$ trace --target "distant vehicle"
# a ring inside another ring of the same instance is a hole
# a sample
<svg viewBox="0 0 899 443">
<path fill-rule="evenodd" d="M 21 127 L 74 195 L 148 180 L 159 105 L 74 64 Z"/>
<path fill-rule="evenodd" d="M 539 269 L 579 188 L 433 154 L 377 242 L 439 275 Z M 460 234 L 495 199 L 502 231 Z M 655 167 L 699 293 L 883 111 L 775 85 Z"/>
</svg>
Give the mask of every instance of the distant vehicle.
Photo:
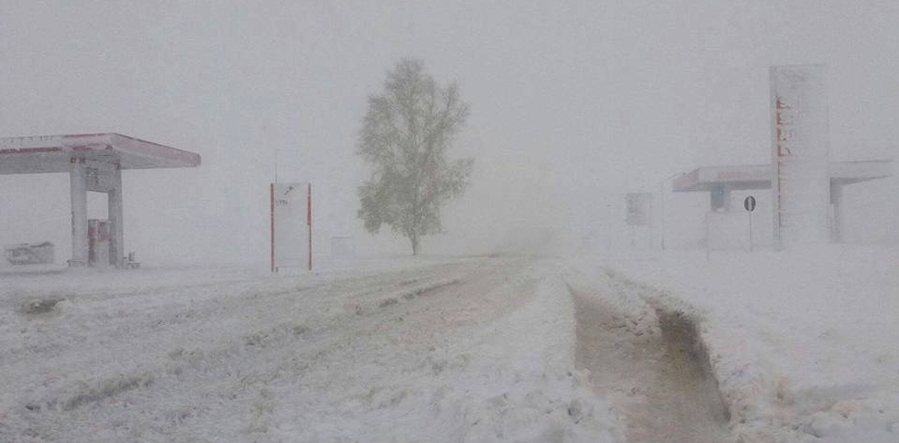
<svg viewBox="0 0 899 443">
<path fill-rule="evenodd" d="M 54 261 L 54 251 L 55 247 L 53 243 L 49 242 L 45 242 L 38 244 L 23 243 L 5 246 L 4 249 L 6 260 L 12 265 L 45 264 L 52 264 Z"/>
</svg>

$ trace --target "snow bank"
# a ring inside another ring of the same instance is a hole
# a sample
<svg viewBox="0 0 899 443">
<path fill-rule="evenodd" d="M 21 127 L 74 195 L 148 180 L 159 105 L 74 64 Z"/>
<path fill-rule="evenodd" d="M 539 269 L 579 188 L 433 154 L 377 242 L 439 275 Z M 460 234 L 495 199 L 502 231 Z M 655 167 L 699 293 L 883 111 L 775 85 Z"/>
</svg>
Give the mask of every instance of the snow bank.
<svg viewBox="0 0 899 443">
<path fill-rule="evenodd" d="M 596 275 L 606 273 L 623 293 L 675 306 L 701 320 L 701 333 L 722 391 L 730 407 L 735 433 L 741 441 L 842 441 L 899 442 L 899 356 L 899 250 L 841 245 L 800 252 L 713 253 L 708 261 L 703 253 L 682 252 L 635 260 L 612 260 L 594 257 L 577 261 L 577 266 Z"/>
</svg>

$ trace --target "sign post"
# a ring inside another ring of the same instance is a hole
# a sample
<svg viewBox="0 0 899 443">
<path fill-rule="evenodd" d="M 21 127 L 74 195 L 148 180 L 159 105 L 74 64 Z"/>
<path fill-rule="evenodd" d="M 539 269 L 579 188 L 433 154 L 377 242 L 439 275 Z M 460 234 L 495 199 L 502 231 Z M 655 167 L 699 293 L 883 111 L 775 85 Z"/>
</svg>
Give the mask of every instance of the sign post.
<svg viewBox="0 0 899 443">
<path fill-rule="evenodd" d="M 744 207 L 748 214 L 749 224 L 749 250 L 751 253 L 753 244 L 752 223 L 752 213 L 756 207 L 756 199 L 751 195 L 744 198 Z"/>
<path fill-rule="evenodd" d="M 312 216 L 311 183 L 272 183 L 270 187 L 271 221 L 271 272 L 277 272 L 282 267 L 290 267 L 312 269 Z"/>
<path fill-rule="evenodd" d="M 652 207 L 653 193 L 642 192 L 640 193 L 630 193 L 626 194 L 627 209 L 626 220 L 627 225 L 630 226 L 631 234 L 631 246 L 635 246 L 635 232 L 637 226 L 651 228 L 653 224 L 653 212 Z M 652 231 L 647 232 L 650 245 L 652 241 Z"/>
</svg>

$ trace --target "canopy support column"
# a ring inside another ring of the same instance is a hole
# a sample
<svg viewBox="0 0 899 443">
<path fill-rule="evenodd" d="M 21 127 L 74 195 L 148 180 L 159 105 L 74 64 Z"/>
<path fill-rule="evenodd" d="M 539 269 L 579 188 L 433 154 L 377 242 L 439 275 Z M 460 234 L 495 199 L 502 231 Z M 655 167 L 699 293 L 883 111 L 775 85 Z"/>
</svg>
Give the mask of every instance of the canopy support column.
<svg viewBox="0 0 899 443">
<path fill-rule="evenodd" d="M 832 205 L 832 241 L 840 244 L 843 240 L 843 197 L 843 185 L 840 183 L 835 181 L 831 181 L 830 188 L 830 202 Z"/>
<path fill-rule="evenodd" d="M 730 210 L 731 190 L 729 186 L 725 184 L 720 184 L 712 188 L 710 194 L 710 209 L 712 212 L 716 212 L 720 211 L 729 212 Z"/>
<path fill-rule="evenodd" d="M 69 266 L 74 267 L 88 266 L 89 256 L 87 211 L 87 180 L 85 162 L 83 158 L 72 157 L 70 161 L 70 166 L 69 170 L 70 178 L 71 208 L 72 236 L 72 258 L 69 262 Z"/>
<path fill-rule="evenodd" d="M 107 193 L 108 215 L 110 226 L 110 264 L 118 268 L 124 268 L 124 244 L 122 178 L 120 165 L 116 163 L 114 172 L 112 174 L 111 187 Z"/>
</svg>

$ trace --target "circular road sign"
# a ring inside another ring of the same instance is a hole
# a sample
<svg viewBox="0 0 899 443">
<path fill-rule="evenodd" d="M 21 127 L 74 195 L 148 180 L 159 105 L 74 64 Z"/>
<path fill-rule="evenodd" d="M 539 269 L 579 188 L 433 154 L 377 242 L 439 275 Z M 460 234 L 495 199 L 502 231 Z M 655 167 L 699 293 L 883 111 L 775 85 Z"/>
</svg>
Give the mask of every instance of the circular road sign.
<svg viewBox="0 0 899 443">
<path fill-rule="evenodd" d="M 748 196 L 744 199 L 744 208 L 749 212 L 753 212 L 756 207 L 756 200 L 752 195 Z"/>
</svg>

